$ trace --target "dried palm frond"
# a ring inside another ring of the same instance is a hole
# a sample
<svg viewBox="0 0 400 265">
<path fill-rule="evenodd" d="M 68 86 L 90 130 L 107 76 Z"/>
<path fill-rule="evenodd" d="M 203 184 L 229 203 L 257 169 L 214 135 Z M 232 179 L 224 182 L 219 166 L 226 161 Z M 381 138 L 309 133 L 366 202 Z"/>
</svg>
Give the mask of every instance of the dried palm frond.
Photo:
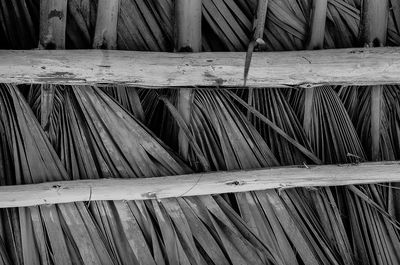
<svg viewBox="0 0 400 265">
<path fill-rule="evenodd" d="M 259 239 L 251 235 L 248 226 L 230 224 L 222 210 L 209 195 L 201 198 L 172 199 L 148 202 L 90 202 L 90 210 L 99 228 L 104 235 L 115 258 L 124 264 L 128 264 L 136 260 L 148 264 L 162 264 L 167 260 L 172 264 L 190 263 L 191 264 L 203 264 L 207 261 L 214 260 L 224 264 L 237 261 L 261 264 L 268 259 L 275 264 L 282 264 L 269 246 L 262 244 Z M 75 178 L 124 177 L 146 177 L 186 173 L 190 171 L 173 153 L 167 152 L 168 148 L 153 137 L 142 125 L 99 89 L 88 87 L 79 87 L 65 88 L 58 87 L 62 96 L 62 110 L 51 114 L 58 117 L 59 123 L 57 148 L 60 152 L 60 156 L 69 173 Z M 228 205 L 224 209 L 239 218 Z"/>
<path fill-rule="evenodd" d="M 20 257 L 19 262 L 26 264 L 70 264 L 78 262 L 86 263 L 93 261 L 99 264 L 113 264 L 113 259 L 101 234 L 98 230 L 92 218 L 83 203 L 64 204 L 34 207 L 19 208 L 13 221 L 14 228 L 19 222 L 19 229 L 10 231 L 10 237 L 6 238 L 6 242 L 12 242 L 16 239 L 20 241 L 12 245 L 17 247 L 10 250 L 14 252 L 13 257 Z M 62 164 L 25 100 L 15 86 L 9 85 L 1 85 L 1 120 L 3 124 L 6 146 L 11 155 L 8 162 L 13 167 L 14 177 L 8 184 L 20 184 L 37 183 L 46 181 L 67 180 L 69 177 Z"/>
<path fill-rule="evenodd" d="M 38 41 L 39 7 L 39 0 L 0 0 L 0 49 L 27 49 L 36 48 Z"/>
<path fill-rule="evenodd" d="M 323 231 L 313 209 L 309 208 L 310 202 L 304 201 L 302 191 L 294 192 L 282 192 L 280 197 L 276 191 L 267 191 L 265 192 L 252 192 L 237 194 L 233 197 L 225 197 L 227 203 L 236 206 L 245 223 L 250 226 L 252 230 L 265 244 L 272 246 L 285 263 L 296 263 L 302 261 L 308 264 L 317 264 L 321 263 L 333 264 L 340 263 L 341 258 L 339 252 L 321 232 Z M 277 161 L 269 150 L 268 146 L 232 100 L 231 94 L 226 91 L 218 91 L 196 90 L 194 94 L 190 123 L 186 124 L 200 149 L 212 167 L 219 170 L 242 169 L 264 166 L 277 165 Z M 159 106 L 157 108 L 165 113 L 157 115 L 153 112 L 148 112 L 146 116 L 150 119 L 150 124 L 159 125 L 155 129 L 165 141 L 172 142 L 177 138 L 177 129 L 169 125 L 174 123 L 181 127 L 177 111 L 171 114 L 171 105 L 167 108 Z M 165 101 L 176 103 L 176 93 L 170 91 L 158 92 L 148 90 L 140 93 L 144 102 L 150 101 L 155 102 L 155 98 L 162 98 L 159 104 L 165 104 Z M 189 162 L 195 167 L 196 156 L 193 151 Z M 165 121 L 164 125 L 160 123 L 160 116 L 171 121 Z M 311 227 L 307 224 L 312 223 L 320 228 Z M 267 151 L 269 152 L 268 156 L 262 155 Z"/>
<path fill-rule="evenodd" d="M 281 89 L 272 88 L 270 89 L 253 89 L 252 100 L 252 106 L 277 126 L 287 133 L 291 137 L 307 149 L 311 150 L 310 144 L 302 127 L 295 113 L 287 101 Z M 308 161 L 308 158 L 304 155 L 294 146 L 256 116 L 253 114 L 249 117 L 253 125 L 254 125 L 271 148 L 272 151 L 282 165 L 302 164 Z M 242 98 L 247 98 L 248 90 L 242 90 L 238 92 Z"/>
<path fill-rule="evenodd" d="M 342 163 L 351 162 L 346 154 L 351 154 L 359 157 L 363 159 L 365 155 L 361 143 L 350 119 L 341 101 L 335 91 L 330 87 L 318 87 L 309 89 L 293 90 L 289 90 L 289 101 L 292 105 L 304 127 L 315 153 L 324 163 Z"/>
<path fill-rule="evenodd" d="M 172 51 L 173 47 L 173 3 L 169 0 L 154 1 L 144 0 L 121 0 L 118 27 L 118 49 L 141 50 L 164 51 Z"/>
<path fill-rule="evenodd" d="M 308 163 L 357 163 L 364 160 L 391 160 L 400 158 L 400 98 L 398 86 L 372 87 L 337 87 L 338 93 L 331 87 L 280 89 L 257 89 L 234 91 L 202 89 L 193 90 L 189 121 L 180 115 L 177 89 L 154 90 L 121 87 L 35 86 L 23 89 L 34 115 L 14 85 L 0 85 L 0 185 L 10 185 L 69 179 L 151 177 L 200 171 L 245 169 Z M 285 189 L 161 200 L 149 196 L 149 201 L 102 202 L 75 203 L 1 210 L 0 233 L 0 261 L 6 264 L 325 264 L 399 264 L 400 258 L 398 191 L 391 183 L 337 188 L 299 189 Z M 172 51 L 174 24 L 173 1 L 121 0 L 118 27 L 118 49 Z M 253 35 L 253 22 L 258 0 L 203 0 L 203 51 L 245 51 Z M 310 36 L 312 0 L 268 0 L 265 27 L 261 28 L 266 50 L 289 50 L 304 49 Z M 34 48 L 37 44 L 38 0 L 11 1 L 0 0 L 0 48 Z M 328 0 L 327 5 L 325 35 L 316 47 L 333 48 L 359 46 L 363 0 Z M 67 48 L 91 48 L 98 1 L 68 0 Z M 397 0 L 391 0 L 387 26 L 387 43 L 394 46 L 400 43 L 400 6 Z M 189 145 L 189 156 L 179 157 L 179 132 L 183 132 Z"/>
<path fill-rule="evenodd" d="M 325 234 L 332 235 L 335 242 L 346 242 L 341 245 L 341 253 L 350 252 L 350 256 L 354 256 L 355 260 L 364 264 L 374 264 L 378 262 L 385 264 L 395 264 L 399 261 L 397 254 L 393 251 L 400 243 L 398 235 L 398 225 L 390 211 L 390 189 L 376 185 L 367 185 L 363 186 L 349 186 L 343 189 L 339 188 L 332 189 L 333 196 L 328 194 L 328 203 L 321 204 L 318 200 L 312 200 L 317 209 L 322 206 L 318 212 L 325 224 Z M 349 156 L 357 158 L 355 162 L 365 157 L 361 143 L 346 110 L 333 89 L 329 87 L 319 87 L 310 89 L 290 91 L 289 98 L 303 123 L 315 152 L 327 163 L 348 162 Z M 344 100 L 348 104 L 358 102 L 354 97 L 357 93 L 341 90 Z M 329 212 L 335 213 L 335 216 L 343 216 L 341 222 L 333 221 L 329 216 Z M 349 105 L 350 114 L 356 119 L 355 113 L 361 113 L 353 106 Z M 332 233 L 335 228 L 329 226 L 340 224 L 338 232 Z M 383 259 L 378 255 L 373 254 L 382 251 L 386 251 Z M 364 88 L 364 92 L 369 90 Z M 330 192 L 327 188 L 326 192 Z"/>
<path fill-rule="evenodd" d="M 398 117 L 400 90 L 397 86 L 384 86 L 382 90 L 382 101 L 380 105 L 380 110 L 377 111 L 380 113 L 380 125 L 379 123 L 380 138 L 378 160 L 394 160 L 399 159 L 399 144 L 398 124 L 399 116 Z M 371 140 L 371 110 L 372 87 L 341 87 L 338 92 L 355 125 L 356 129 L 369 158 L 372 159 Z"/>
<path fill-rule="evenodd" d="M 97 0 L 68 0 L 67 13 L 66 38 L 66 48 L 70 49 L 72 48 L 87 49 L 92 47 L 92 43 L 95 27 L 96 20 Z"/>
</svg>

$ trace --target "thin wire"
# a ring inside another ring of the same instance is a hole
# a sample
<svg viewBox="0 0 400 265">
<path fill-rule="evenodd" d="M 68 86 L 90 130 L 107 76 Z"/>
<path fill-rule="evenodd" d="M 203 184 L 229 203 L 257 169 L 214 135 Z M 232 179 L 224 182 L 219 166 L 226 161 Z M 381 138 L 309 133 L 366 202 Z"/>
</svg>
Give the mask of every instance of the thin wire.
<svg viewBox="0 0 400 265">
<path fill-rule="evenodd" d="M 376 185 L 380 186 L 394 189 L 399 190 L 400 190 L 400 187 L 390 186 L 392 185 L 378 184 L 380 183 L 376 184 Z"/>
<path fill-rule="evenodd" d="M 176 197 L 182 197 L 189 192 L 196 186 L 197 186 L 200 181 L 200 180 L 204 175 L 205 174 L 201 174 L 198 178 L 196 182 L 194 182 L 196 183 L 191 186 L 193 187 L 191 187 L 186 191 L 180 195 Z"/>
</svg>

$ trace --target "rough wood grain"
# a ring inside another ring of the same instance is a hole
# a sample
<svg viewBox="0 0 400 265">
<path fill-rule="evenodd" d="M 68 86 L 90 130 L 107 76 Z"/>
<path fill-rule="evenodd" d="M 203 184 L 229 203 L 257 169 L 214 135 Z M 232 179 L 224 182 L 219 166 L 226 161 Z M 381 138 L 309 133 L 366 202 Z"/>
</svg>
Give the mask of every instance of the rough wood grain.
<svg viewBox="0 0 400 265">
<path fill-rule="evenodd" d="M 202 8 L 200 0 L 176 0 L 175 3 L 175 50 L 179 52 L 200 52 L 201 50 L 202 39 L 201 36 L 201 12 Z"/>
<path fill-rule="evenodd" d="M 70 84 L 91 84 L 108 83 L 150 87 L 199 86 L 213 86 L 240 87 L 243 83 L 243 72 L 245 53 L 162 53 L 100 50 L 66 50 L 48 51 L 32 50 L 26 51 L 0 50 L 0 82 L 7 83 L 47 83 Z M 383 48 L 358 48 L 310 51 L 274 52 L 258 53 L 254 55 L 248 79 L 248 86 L 257 87 L 278 87 L 296 85 L 301 85 L 306 87 L 329 84 L 367 85 L 400 83 L 400 48 L 385 47 Z"/>
<path fill-rule="evenodd" d="M 52 182 L 37 184 L 10 186 L 0 186 L 0 208 L 30 206 L 45 204 L 62 203 L 95 200 L 138 200 L 159 199 L 175 197 L 193 196 L 272 189 L 277 188 L 283 189 L 297 187 L 333 186 L 357 184 L 365 184 L 400 181 L 400 161 L 392 162 L 379 162 L 358 164 L 332 165 L 301 167 L 281 167 L 257 170 L 222 172 L 150 178 L 120 179 L 101 179 Z"/>
<path fill-rule="evenodd" d="M 364 0 L 362 9 L 363 9 L 361 21 L 360 34 L 360 38 L 361 44 L 371 47 L 376 47 L 385 46 L 386 42 L 387 32 L 387 27 L 389 11 L 389 0 Z"/>
<path fill-rule="evenodd" d="M 98 4 L 95 33 L 93 43 L 93 48 L 98 49 L 117 49 L 117 29 L 119 6 L 119 0 L 99 0 Z"/>
<path fill-rule="evenodd" d="M 67 0 L 40 0 L 40 23 L 39 44 L 39 48 L 44 49 L 65 49 L 66 22 L 67 18 Z"/>
</svg>

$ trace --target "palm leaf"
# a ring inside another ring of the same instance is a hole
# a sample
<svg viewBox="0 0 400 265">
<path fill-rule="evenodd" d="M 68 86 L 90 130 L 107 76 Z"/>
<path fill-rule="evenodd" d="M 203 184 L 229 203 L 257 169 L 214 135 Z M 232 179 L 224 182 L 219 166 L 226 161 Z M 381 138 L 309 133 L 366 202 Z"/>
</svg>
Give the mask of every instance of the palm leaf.
<svg viewBox="0 0 400 265">
<path fill-rule="evenodd" d="M 91 260 L 106 264 L 112 264 L 112 259 L 96 227 L 82 203 L 72 203 L 55 206 L 47 206 L 20 208 L 18 212 L 21 231 L 21 250 L 24 263 L 36 264 L 53 262 L 57 264 L 68 264 L 73 260 L 70 256 L 78 256 L 85 264 Z M 2 87 L 2 121 L 8 123 L 6 128 L 15 128 L 5 130 L 9 150 L 14 150 L 11 161 L 14 168 L 16 184 L 33 183 L 56 180 L 65 180 L 69 177 L 33 114 L 16 87 L 7 85 Z M 67 246 L 64 234 L 70 234 L 73 239 L 74 247 L 67 249 L 73 252 L 66 252 Z"/>
<path fill-rule="evenodd" d="M 148 264 L 163 264 L 163 256 L 171 263 L 181 263 L 202 264 L 215 258 L 226 263 L 242 260 L 262 264 L 261 260 L 275 260 L 275 256 L 262 254 L 258 258 L 245 253 L 250 251 L 264 253 L 248 242 L 234 226 L 226 227 L 219 223 L 210 219 L 206 227 L 194 212 L 194 208 L 204 207 L 201 201 L 188 204 L 187 199 L 171 199 L 142 204 L 138 202 L 90 202 L 91 212 L 105 238 L 112 253 L 123 263 L 129 263 L 136 260 Z M 73 87 L 63 90 L 61 125 L 58 139 L 64 139 L 59 144 L 60 154 L 68 171 L 76 177 L 84 178 L 107 177 L 141 177 L 188 173 L 188 168 L 182 167 L 183 163 L 172 153 L 135 119 L 99 89 L 88 87 Z M 213 207 L 213 213 L 223 216 L 220 207 Z M 244 250 L 238 255 L 232 248 Z M 225 237 L 235 241 L 228 244 Z M 74 165 L 78 165 L 78 171 L 74 172 Z M 61 136 L 71 135 L 70 139 Z M 126 146 L 127 139 L 130 143 Z M 68 161 L 65 157 L 69 154 Z M 207 244 L 214 242 L 212 246 Z"/>
</svg>

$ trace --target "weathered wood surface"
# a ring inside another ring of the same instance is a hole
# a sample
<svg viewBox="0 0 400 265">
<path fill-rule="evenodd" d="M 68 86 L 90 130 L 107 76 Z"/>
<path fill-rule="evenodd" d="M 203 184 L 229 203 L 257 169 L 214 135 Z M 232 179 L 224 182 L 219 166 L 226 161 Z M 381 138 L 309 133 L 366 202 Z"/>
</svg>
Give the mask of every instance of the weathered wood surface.
<svg viewBox="0 0 400 265">
<path fill-rule="evenodd" d="M 200 52 L 202 43 L 201 25 L 202 9 L 202 5 L 201 1 L 197 0 L 175 0 L 175 11 L 174 15 L 175 19 L 175 32 L 174 36 L 175 40 L 175 50 L 179 52 L 183 51 L 186 52 Z"/>
<path fill-rule="evenodd" d="M 174 36 L 175 46 L 175 51 L 196 52 L 200 52 L 202 44 L 201 22 L 202 12 L 202 2 L 198 0 L 175 0 L 175 32 Z M 186 124 L 190 124 L 191 116 L 191 111 L 193 91 L 189 89 L 180 89 L 178 97 L 178 110 Z M 189 141 L 183 130 L 180 128 L 178 135 L 179 151 L 182 157 L 187 161 L 189 154 Z"/>
<path fill-rule="evenodd" d="M 12 186 L 0 186 L 0 208 L 29 206 L 80 201 L 109 200 L 136 200 L 159 199 L 177 197 L 192 196 L 261 190 L 277 188 L 282 188 L 328 186 L 333 186 L 357 184 L 365 184 L 400 181 L 400 161 L 384 162 L 364 163 L 356 165 L 349 164 L 341 165 L 330 165 L 302 167 L 281 167 L 258 170 L 223 172 L 218 172 L 153 178 L 125 179 L 105 179 L 81 180 Z"/>
<path fill-rule="evenodd" d="M 151 87 L 198 86 L 219 86 L 234 87 L 243 85 L 243 76 L 245 53 L 163 53 L 120 51 L 79 50 L 45 51 L 34 50 L 28 51 L 0 50 L 0 82 L 7 83 L 47 83 L 70 84 L 86 84 L 109 83 Z M 342 84 L 363 85 L 386 84 L 400 83 L 400 48 L 384 47 L 386 48 L 359 48 L 328 50 L 255 53 L 252 61 L 247 84 L 254 87 L 271 87 L 291 85 L 300 85 L 307 86 L 329 84 Z"/>
<path fill-rule="evenodd" d="M 39 43 L 39 48 L 44 49 L 65 49 L 65 44 L 67 12 L 67 0 L 40 0 L 40 10 Z"/>
<path fill-rule="evenodd" d="M 99 0 L 98 5 L 95 32 L 94 36 L 93 45 L 92 45 L 94 49 L 117 49 L 117 28 L 119 8 L 119 0 Z"/>
</svg>

